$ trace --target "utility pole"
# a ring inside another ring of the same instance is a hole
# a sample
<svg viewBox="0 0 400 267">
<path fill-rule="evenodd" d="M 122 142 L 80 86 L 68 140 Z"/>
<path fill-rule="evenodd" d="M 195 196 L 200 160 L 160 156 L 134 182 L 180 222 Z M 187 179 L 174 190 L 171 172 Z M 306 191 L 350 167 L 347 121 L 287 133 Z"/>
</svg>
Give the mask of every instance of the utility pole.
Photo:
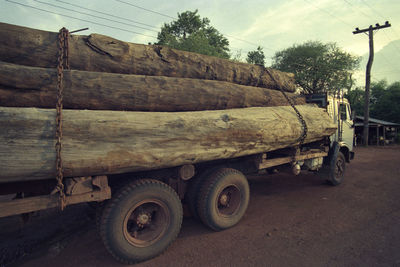
<svg viewBox="0 0 400 267">
<path fill-rule="evenodd" d="M 373 36 L 374 30 L 378 30 L 384 28 L 390 27 L 391 25 L 387 20 L 384 25 L 380 25 L 377 23 L 374 28 L 371 24 L 369 28 L 363 29 L 356 28 L 353 34 L 366 33 L 369 37 L 369 57 L 368 62 L 366 68 L 366 72 L 365 95 L 364 118 L 363 137 L 364 146 L 368 146 L 369 124 L 368 126 L 369 120 L 369 109 L 370 91 L 371 69 L 374 57 L 374 47 Z"/>
</svg>

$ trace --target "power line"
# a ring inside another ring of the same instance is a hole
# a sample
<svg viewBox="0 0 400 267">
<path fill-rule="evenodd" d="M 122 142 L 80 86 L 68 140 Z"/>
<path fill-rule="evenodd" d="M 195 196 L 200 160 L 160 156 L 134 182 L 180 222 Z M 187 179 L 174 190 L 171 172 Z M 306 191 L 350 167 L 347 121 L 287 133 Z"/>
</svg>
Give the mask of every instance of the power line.
<svg viewBox="0 0 400 267">
<path fill-rule="evenodd" d="M 264 47 L 260 45 L 258 45 L 252 42 L 248 41 L 232 36 L 225 34 L 223 34 L 229 38 L 232 38 L 242 42 L 244 42 L 258 47 L 259 46 L 264 49 L 272 51 L 274 51 L 273 49 L 266 47 Z"/>
<path fill-rule="evenodd" d="M 358 7 L 356 11 L 362 14 L 366 17 L 371 18 L 369 19 L 375 20 L 375 18 L 363 12 L 361 9 L 359 9 Z M 354 11 L 353 5 L 354 6 L 352 3 L 347 0 L 344 0 L 344 2 L 345 2 L 350 6 L 351 6 Z"/>
<path fill-rule="evenodd" d="M 313 6 L 319 10 L 325 13 L 334 18 L 351 27 L 354 27 L 340 18 L 341 17 L 336 16 L 329 12 L 324 9 L 321 8 L 314 4 L 308 0 L 303 0 Z"/>
<path fill-rule="evenodd" d="M 46 5 L 54 7 L 59 8 L 80 14 L 97 18 L 105 20 L 116 23 L 119 23 L 124 25 L 138 28 L 154 32 L 158 32 L 158 31 L 150 29 L 135 25 L 127 23 L 121 22 L 114 20 L 106 18 L 99 16 L 93 15 L 88 13 L 82 12 L 64 7 L 56 5 L 41 1 L 37 0 L 33 0 L 33 1 Z"/>
<path fill-rule="evenodd" d="M 356 10 L 352 7 L 355 6 L 348 1 L 349 0 L 344 0 L 352 9 L 359 12 L 364 15 L 364 16 L 374 20 L 375 18 L 365 13 L 359 9 Z M 385 30 L 384 32 L 383 32 L 386 38 L 389 42 L 391 42 L 393 41 L 386 32 Z M 400 55 L 400 49 L 395 42 L 394 45 L 395 49 L 399 52 Z M 369 6 L 364 0 L 363 2 L 373 11 L 374 11 L 371 6 Z M 390 63 L 384 55 L 382 55 L 387 62 Z"/>
<path fill-rule="evenodd" d="M 128 30 L 121 28 L 100 23 L 95 22 L 88 20 L 82 19 L 67 15 L 58 13 L 51 11 L 39 8 L 25 4 L 17 2 L 10 0 L 4 0 L 6 1 L 15 4 L 19 5 L 33 9 L 52 14 L 70 18 L 81 21 L 89 23 L 96 25 L 110 28 L 131 33 L 140 35 L 148 37 L 157 39 L 157 37 L 144 34 L 133 31 Z"/>
<path fill-rule="evenodd" d="M 141 9 L 146 11 L 160 15 L 166 17 L 176 20 L 178 19 L 176 18 L 171 16 L 163 13 L 152 10 L 136 5 L 129 3 L 125 1 L 119 0 L 115 0 L 115 1 L 128 5 Z M 242 42 L 256 46 L 260 46 L 260 45 L 254 43 L 246 40 L 222 33 L 220 34 L 222 34 L 229 38 L 231 38 Z M 267 50 L 274 51 L 273 49 L 261 46 L 261 47 Z M 56 0 L 59 1 L 61 0 Z"/>
<path fill-rule="evenodd" d="M 385 17 L 379 12 L 375 9 L 372 8 L 366 1 L 362 0 L 361 1 L 368 7 L 383 19 L 385 19 Z"/>
<path fill-rule="evenodd" d="M 375 13 L 379 15 L 381 18 L 385 20 L 386 18 L 380 13 L 366 2 L 367 1 L 362 0 L 363 3 L 371 10 Z M 361 12 L 364 16 L 374 19 L 373 17 L 365 13 L 360 10 L 357 11 Z M 385 35 L 389 41 L 393 41 L 385 31 L 384 33 Z M 398 35 L 394 28 L 389 28 L 397 35 Z M 400 52 L 399 47 L 395 44 L 396 49 Z M 350 5 L 352 5 L 347 0 L 343 0 Z"/>
<path fill-rule="evenodd" d="M 118 16 L 116 16 L 112 14 L 107 13 L 92 9 L 88 8 L 78 5 L 70 3 L 60 0 L 55 0 L 57 1 L 64 4 L 69 5 L 76 7 L 93 12 L 104 15 L 123 20 L 128 21 L 145 26 L 156 29 L 158 29 L 158 28 L 148 24 L 143 23 L 130 19 Z"/>
<path fill-rule="evenodd" d="M 135 5 L 131 3 L 126 2 L 121 0 L 115 0 L 115 1 L 128 5 L 135 7 L 139 9 L 140 9 L 156 14 L 166 17 L 173 19 L 177 19 L 176 18 L 159 12 L 148 9 Z"/>
<path fill-rule="evenodd" d="M 364 0 L 361 0 L 365 5 L 375 13 L 381 17 L 382 19 L 386 20 L 386 18 L 375 8 L 374 8 L 370 5 Z M 398 36 L 400 36 L 394 28 L 389 29 L 393 32 Z"/>
</svg>

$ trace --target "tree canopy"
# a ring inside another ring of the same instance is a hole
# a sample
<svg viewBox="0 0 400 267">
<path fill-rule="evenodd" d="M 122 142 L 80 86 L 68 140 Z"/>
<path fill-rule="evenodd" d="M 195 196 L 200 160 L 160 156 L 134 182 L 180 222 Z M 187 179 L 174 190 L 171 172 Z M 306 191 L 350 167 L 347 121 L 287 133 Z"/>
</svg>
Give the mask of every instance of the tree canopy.
<svg viewBox="0 0 400 267">
<path fill-rule="evenodd" d="M 195 52 L 202 54 L 224 58 L 229 58 L 229 41 L 216 29 L 210 25 L 210 20 L 207 18 L 201 18 L 198 14 L 198 10 L 193 11 L 186 11 L 182 13 L 178 13 L 178 19 L 170 23 L 165 23 L 161 28 L 161 30 L 158 34 L 158 40 L 157 44 L 162 45 L 181 50 Z"/>
<path fill-rule="evenodd" d="M 360 88 L 356 88 L 356 89 L 351 90 L 346 93 L 345 97 L 349 100 L 352 111 L 355 111 L 356 115 L 364 116 L 364 108 L 365 90 L 364 90 Z"/>
<path fill-rule="evenodd" d="M 400 103 L 400 82 L 395 82 L 389 85 L 386 81 L 383 80 L 378 82 L 373 82 L 371 85 L 370 110 L 370 116 L 375 118 L 392 122 L 400 123 L 400 105 L 397 103 Z M 347 97 L 349 100 L 353 110 L 355 110 L 357 115 L 363 115 L 364 101 L 364 90 L 360 88 L 347 92 Z"/>
<path fill-rule="evenodd" d="M 341 89 L 349 89 L 353 86 L 352 73 L 359 65 L 359 58 L 348 53 L 339 48 L 335 43 L 329 43 L 325 44 L 317 41 L 309 41 L 303 44 L 295 45 L 274 54 L 272 67 L 282 71 L 291 72 L 295 74 L 296 81 L 303 89 L 305 93 L 331 92 L 335 92 Z"/>
<path fill-rule="evenodd" d="M 259 45 L 257 49 L 258 50 L 253 51 L 249 51 L 246 59 L 247 63 L 256 64 L 264 66 L 265 64 L 265 56 L 263 50 Z"/>
<path fill-rule="evenodd" d="M 371 92 L 371 116 L 377 118 L 388 121 L 393 122 L 400 123 L 400 82 L 395 82 L 389 85 L 384 81 L 383 83 L 382 81 L 378 83 L 374 83 Z"/>
</svg>

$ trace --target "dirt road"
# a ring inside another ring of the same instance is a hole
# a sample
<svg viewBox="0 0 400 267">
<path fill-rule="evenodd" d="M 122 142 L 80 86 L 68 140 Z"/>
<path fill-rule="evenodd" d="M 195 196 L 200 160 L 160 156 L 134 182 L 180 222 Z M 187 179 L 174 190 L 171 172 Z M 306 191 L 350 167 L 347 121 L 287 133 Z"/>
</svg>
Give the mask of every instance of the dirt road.
<svg viewBox="0 0 400 267">
<path fill-rule="evenodd" d="M 328 186 L 315 174 L 302 174 L 297 177 L 285 174 L 252 177 L 250 181 L 251 189 L 251 200 L 247 213 L 239 224 L 231 229 L 220 232 L 213 232 L 191 218 L 185 218 L 179 237 L 163 255 L 135 266 L 327 266 L 400 266 L 400 147 L 391 147 L 381 148 L 356 148 L 356 159 L 348 166 L 344 183 L 337 187 Z M 82 231 L 77 232 L 42 249 L 39 257 L 33 252 L 33 258 L 25 259 L 17 265 L 28 266 L 121 266 L 108 254 L 94 228 L 89 225 L 94 222 L 82 214 L 65 223 L 76 226 L 76 220 L 84 221 Z"/>
</svg>

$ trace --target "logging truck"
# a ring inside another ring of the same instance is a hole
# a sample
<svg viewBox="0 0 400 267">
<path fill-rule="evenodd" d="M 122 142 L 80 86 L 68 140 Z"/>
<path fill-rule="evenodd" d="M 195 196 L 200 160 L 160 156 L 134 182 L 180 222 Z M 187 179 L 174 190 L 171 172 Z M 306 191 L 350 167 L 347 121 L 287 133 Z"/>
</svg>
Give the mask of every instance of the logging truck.
<svg viewBox="0 0 400 267">
<path fill-rule="evenodd" d="M 187 206 L 191 214 L 213 230 L 220 231 L 231 227 L 238 223 L 246 211 L 250 197 L 249 186 L 246 176 L 260 172 L 272 173 L 288 171 L 298 176 L 302 171 L 316 172 L 333 185 L 339 185 L 343 180 L 346 163 L 353 159 L 353 123 L 350 106 L 346 99 L 325 94 L 306 96 L 307 103 L 314 103 L 323 108 L 337 128 L 334 134 L 320 138 L 315 141 L 302 142 L 275 150 L 236 157 L 223 157 L 207 161 L 196 161 L 192 164 L 185 164 L 164 168 L 158 168 L 141 171 L 120 171 L 114 174 L 109 170 L 104 170 L 104 174 L 97 172 L 78 177 L 65 177 L 62 186 L 63 195 L 57 190 L 52 190 L 57 186 L 54 179 L 34 179 L 30 177 L 17 180 L 2 180 L 0 192 L 3 195 L 17 195 L 12 199 L 0 202 L 0 217 L 23 214 L 59 206 L 62 201 L 63 206 L 86 202 L 95 204 L 96 212 L 96 225 L 107 250 L 119 261 L 128 264 L 143 261 L 159 255 L 172 243 L 179 233 L 183 217 L 183 205 Z M 231 115 L 226 115 L 222 120 L 229 120 Z M 6 168 L 2 165 L 2 171 L 7 172 Z M 306 134 L 304 124 L 302 135 Z M 187 150 L 193 149 L 188 145 Z M 294 116 L 295 120 L 301 118 Z M 279 142 L 279 138 L 274 142 Z"/>
</svg>

